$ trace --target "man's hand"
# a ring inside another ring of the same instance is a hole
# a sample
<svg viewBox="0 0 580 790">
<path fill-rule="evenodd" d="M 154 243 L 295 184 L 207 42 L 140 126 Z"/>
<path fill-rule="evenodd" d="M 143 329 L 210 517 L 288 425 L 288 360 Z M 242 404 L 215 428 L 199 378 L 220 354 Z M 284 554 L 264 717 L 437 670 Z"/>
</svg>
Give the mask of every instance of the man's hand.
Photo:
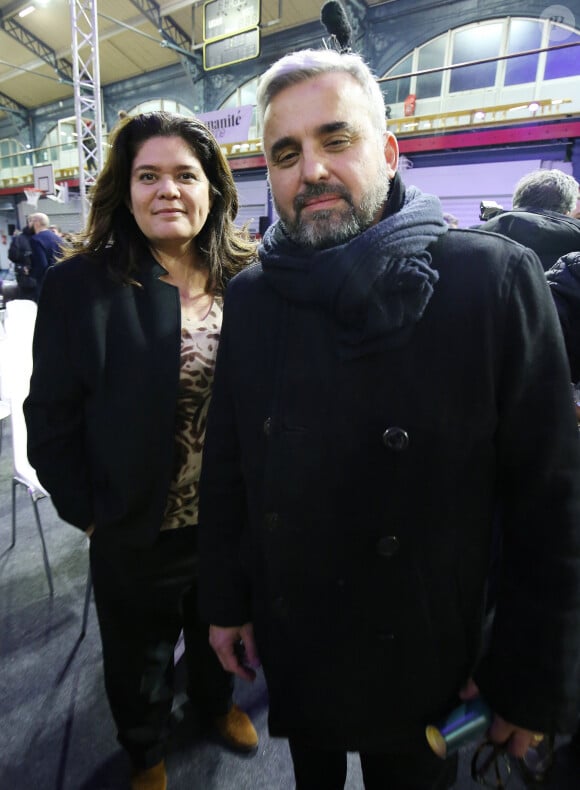
<svg viewBox="0 0 580 790">
<path fill-rule="evenodd" d="M 489 740 L 497 744 L 504 745 L 509 753 L 516 757 L 523 757 L 529 748 L 537 746 L 542 739 L 542 734 L 531 731 L 506 721 L 495 712 L 490 728 L 487 733 Z M 474 681 L 470 678 L 458 696 L 463 700 L 469 700 L 478 697 L 480 693 L 478 688 Z"/>
<path fill-rule="evenodd" d="M 211 625 L 209 631 L 209 641 L 224 669 L 248 681 L 253 681 L 256 675 L 255 671 L 260 665 L 253 633 L 253 627 L 251 623 L 247 623 L 241 626 L 231 627 L 222 627 Z"/>
</svg>

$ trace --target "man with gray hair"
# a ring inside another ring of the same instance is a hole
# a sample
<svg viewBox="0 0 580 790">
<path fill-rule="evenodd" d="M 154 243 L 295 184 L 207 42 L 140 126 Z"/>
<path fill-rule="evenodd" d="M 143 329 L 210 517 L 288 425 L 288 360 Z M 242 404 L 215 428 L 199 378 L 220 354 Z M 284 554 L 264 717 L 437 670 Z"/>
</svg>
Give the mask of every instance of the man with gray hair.
<svg viewBox="0 0 580 790">
<path fill-rule="evenodd" d="M 235 277 L 228 287 L 202 466 L 200 513 L 200 606 L 203 619 L 210 624 L 210 641 L 225 669 L 251 680 L 261 659 L 269 689 L 269 733 L 288 738 L 298 790 L 338 790 L 345 785 L 348 751 L 359 752 L 366 790 L 442 790 L 454 784 L 456 756 L 442 761 L 427 745 L 425 726 L 441 721 L 460 702 L 481 694 L 492 710 L 488 738 L 519 757 L 546 732 L 565 731 L 575 726 L 580 639 L 580 451 L 563 340 L 541 266 L 534 252 L 501 236 L 461 228 L 450 231 L 437 198 L 404 185 L 398 174 L 398 145 L 386 126 L 384 100 L 376 80 L 360 56 L 309 50 L 285 56 L 264 73 L 257 93 L 271 192 L 280 219 L 265 232 L 257 263 Z M 484 650 L 483 625 L 489 564 L 497 516 L 504 544 L 492 635 Z"/>
<path fill-rule="evenodd" d="M 580 249 L 580 221 L 572 216 L 575 210 L 579 196 L 579 187 L 575 178 L 558 169 L 540 169 L 525 175 L 516 185 L 513 196 L 513 209 L 499 214 L 478 227 L 478 229 L 502 234 L 534 250 L 538 255 L 545 271 L 550 269 L 560 257 L 570 252 Z"/>
</svg>

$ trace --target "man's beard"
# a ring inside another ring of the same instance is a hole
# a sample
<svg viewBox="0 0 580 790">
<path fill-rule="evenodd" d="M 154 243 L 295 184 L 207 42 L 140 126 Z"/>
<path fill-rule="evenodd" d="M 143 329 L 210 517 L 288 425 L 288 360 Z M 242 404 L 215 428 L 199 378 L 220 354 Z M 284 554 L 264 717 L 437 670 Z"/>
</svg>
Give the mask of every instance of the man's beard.
<svg viewBox="0 0 580 790">
<path fill-rule="evenodd" d="M 385 167 L 384 172 L 380 174 L 372 188 L 365 193 L 358 208 L 354 205 L 351 194 L 344 186 L 321 183 L 308 185 L 302 193 L 294 199 L 293 206 L 295 215 L 292 219 L 279 209 L 275 199 L 274 204 L 287 235 L 298 245 L 315 249 L 323 249 L 344 243 L 355 237 L 374 224 L 378 213 L 385 203 L 388 196 L 390 181 Z M 313 212 L 305 221 L 301 214 L 306 200 L 325 194 L 339 195 L 346 203 L 345 209 L 324 209 Z"/>
</svg>

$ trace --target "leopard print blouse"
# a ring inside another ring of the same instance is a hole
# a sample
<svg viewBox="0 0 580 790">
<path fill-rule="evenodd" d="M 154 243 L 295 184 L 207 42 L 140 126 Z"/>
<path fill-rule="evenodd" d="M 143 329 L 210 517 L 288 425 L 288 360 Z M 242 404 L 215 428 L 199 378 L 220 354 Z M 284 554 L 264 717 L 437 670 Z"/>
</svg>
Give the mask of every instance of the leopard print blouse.
<svg viewBox="0 0 580 790">
<path fill-rule="evenodd" d="M 173 478 L 161 530 L 175 529 L 198 523 L 198 494 L 201 465 L 201 459 L 217 351 L 222 321 L 222 298 L 214 298 L 212 306 L 204 319 L 190 323 L 182 318 L 181 339 L 181 371 L 177 406 Z"/>
</svg>

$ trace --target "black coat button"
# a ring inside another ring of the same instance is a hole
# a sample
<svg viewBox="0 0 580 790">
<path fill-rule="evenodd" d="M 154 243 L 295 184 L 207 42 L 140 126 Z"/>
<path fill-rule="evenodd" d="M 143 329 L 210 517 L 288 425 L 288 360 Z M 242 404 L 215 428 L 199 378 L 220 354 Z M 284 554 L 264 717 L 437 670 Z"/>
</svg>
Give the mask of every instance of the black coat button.
<svg viewBox="0 0 580 790">
<path fill-rule="evenodd" d="M 377 552 L 380 556 L 387 558 L 393 557 L 399 551 L 399 541 L 397 537 L 390 535 L 392 536 L 384 536 L 379 539 L 376 546 Z"/>
<path fill-rule="evenodd" d="M 407 433 L 403 428 L 397 427 L 389 427 L 383 434 L 383 444 L 389 449 L 396 452 L 400 452 L 406 450 L 409 445 L 409 437 Z"/>
<path fill-rule="evenodd" d="M 264 422 L 263 427 L 263 431 L 266 436 L 269 437 L 271 433 L 271 426 L 272 422 L 271 417 L 268 417 Z"/>
</svg>

